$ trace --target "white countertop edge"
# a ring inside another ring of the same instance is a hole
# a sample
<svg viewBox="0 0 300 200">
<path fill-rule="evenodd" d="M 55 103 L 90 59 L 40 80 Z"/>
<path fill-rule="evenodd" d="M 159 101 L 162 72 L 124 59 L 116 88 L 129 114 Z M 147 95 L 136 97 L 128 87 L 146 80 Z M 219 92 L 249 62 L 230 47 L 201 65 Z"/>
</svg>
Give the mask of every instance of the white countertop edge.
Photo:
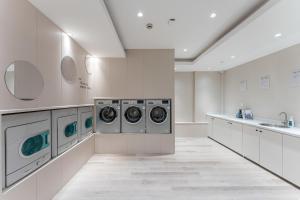
<svg viewBox="0 0 300 200">
<path fill-rule="evenodd" d="M 208 124 L 208 122 L 175 122 L 175 125 L 199 125 Z"/>
<path fill-rule="evenodd" d="M 247 125 L 256 127 L 262 129 L 268 130 L 279 133 L 297 137 L 300 137 L 300 128 L 296 127 L 292 128 L 286 128 L 268 127 L 260 125 L 258 124 L 263 123 L 264 123 L 263 121 L 255 120 L 246 120 L 235 118 L 235 117 L 223 114 L 219 114 L 207 113 L 207 116 L 227 120 L 229 121 Z"/>
<path fill-rule="evenodd" d="M 1 110 L 0 111 L 0 115 L 7 114 L 22 113 L 26 112 L 43 111 L 52 110 L 63 109 L 72 108 L 85 107 L 94 106 L 94 104 L 80 104 L 78 105 L 73 105 L 57 106 L 43 107 L 31 108 L 17 109 Z"/>
</svg>

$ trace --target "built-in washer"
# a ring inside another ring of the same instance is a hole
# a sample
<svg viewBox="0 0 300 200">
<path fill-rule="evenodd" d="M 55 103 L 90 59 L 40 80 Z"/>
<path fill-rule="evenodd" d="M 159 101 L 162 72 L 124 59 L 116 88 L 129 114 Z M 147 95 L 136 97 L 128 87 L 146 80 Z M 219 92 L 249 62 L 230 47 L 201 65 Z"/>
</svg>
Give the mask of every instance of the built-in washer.
<svg viewBox="0 0 300 200">
<path fill-rule="evenodd" d="M 31 173 L 51 159 L 51 116 L 50 111 L 44 111 L 42 112 L 35 112 L 19 114 L 3 115 L 2 120 L 2 136 L 3 140 L 2 147 L 3 152 L 2 156 L 6 166 L 3 166 L 3 174 L 5 174 L 2 181 L 7 188 L 19 180 Z"/>
<path fill-rule="evenodd" d="M 86 107 L 79 107 L 78 110 L 78 122 L 79 122 L 78 127 L 79 133 L 78 131 L 79 139 L 79 140 L 83 140 L 85 138 L 93 132 L 93 108 L 92 106 L 88 106 Z"/>
<path fill-rule="evenodd" d="M 62 153 L 70 148 L 78 142 L 78 115 L 77 108 L 70 108 L 66 109 L 52 110 L 52 156 L 54 157 Z"/>
<path fill-rule="evenodd" d="M 102 100 L 100 99 L 95 101 L 96 107 L 96 132 L 101 133 L 120 133 L 121 131 L 120 120 L 121 122 L 120 113 L 120 100 L 107 100 L 109 99 Z"/>
<path fill-rule="evenodd" d="M 145 133 L 145 113 L 146 115 L 145 106 L 145 100 L 141 99 L 136 99 L 138 100 L 122 100 L 122 105 L 121 109 L 122 115 L 122 121 L 121 132 L 124 133 Z"/>
<path fill-rule="evenodd" d="M 159 100 L 146 100 L 146 113 L 147 117 L 146 124 L 146 133 L 171 133 L 171 100 L 169 99 L 161 99 Z"/>
</svg>

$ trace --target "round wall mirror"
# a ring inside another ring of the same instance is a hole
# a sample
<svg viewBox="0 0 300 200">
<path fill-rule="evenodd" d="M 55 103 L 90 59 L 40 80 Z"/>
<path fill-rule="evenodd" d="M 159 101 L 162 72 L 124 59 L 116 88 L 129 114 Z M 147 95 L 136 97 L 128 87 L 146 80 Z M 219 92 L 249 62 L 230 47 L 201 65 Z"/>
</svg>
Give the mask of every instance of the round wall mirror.
<svg viewBox="0 0 300 200">
<path fill-rule="evenodd" d="M 77 76 L 77 72 L 75 63 L 72 57 L 68 56 L 66 56 L 62 59 L 61 66 L 61 71 L 63 76 L 66 81 L 70 82 L 74 82 L 76 80 Z"/>
<path fill-rule="evenodd" d="M 27 61 L 20 60 L 12 63 L 7 67 L 5 74 L 5 81 L 8 91 L 18 99 L 23 100 L 33 100 L 37 98 L 41 93 L 44 87 L 44 81 L 42 75 L 34 65 Z"/>
</svg>

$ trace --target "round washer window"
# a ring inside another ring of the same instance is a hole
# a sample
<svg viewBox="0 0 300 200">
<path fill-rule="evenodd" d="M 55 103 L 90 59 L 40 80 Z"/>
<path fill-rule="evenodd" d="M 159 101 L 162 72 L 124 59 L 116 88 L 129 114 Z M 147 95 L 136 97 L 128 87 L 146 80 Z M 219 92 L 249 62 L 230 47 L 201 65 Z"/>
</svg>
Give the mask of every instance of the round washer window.
<svg viewBox="0 0 300 200">
<path fill-rule="evenodd" d="M 165 108 L 158 106 L 157 106 L 153 108 L 150 113 L 150 117 L 153 122 L 157 123 L 161 123 L 165 121 L 167 117 L 167 110 L 166 112 Z"/>
<path fill-rule="evenodd" d="M 65 128 L 64 133 L 66 137 L 70 137 L 76 134 L 77 132 L 77 122 L 72 122 L 72 123 L 67 125 Z"/>
<path fill-rule="evenodd" d="M 117 110 L 116 112 L 115 108 L 109 106 L 105 106 L 107 107 L 102 108 L 99 114 L 99 118 L 106 123 L 110 123 L 114 121 L 117 117 Z"/>
<path fill-rule="evenodd" d="M 142 117 L 142 113 L 140 109 L 141 108 L 139 108 L 135 106 L 132 106 L 128 108 L 127 109 L 125 113 L 125 117 L 128 122 L 133 123 L 137 123 Z"/>
</svg>

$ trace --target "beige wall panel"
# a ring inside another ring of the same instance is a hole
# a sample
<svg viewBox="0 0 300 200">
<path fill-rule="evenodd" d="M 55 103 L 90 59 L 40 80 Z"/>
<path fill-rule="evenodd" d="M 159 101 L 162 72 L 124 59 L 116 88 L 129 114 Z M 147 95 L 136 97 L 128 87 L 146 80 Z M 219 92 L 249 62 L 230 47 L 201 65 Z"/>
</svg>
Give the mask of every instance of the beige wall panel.
<svg viewBox="0 0 300 200">
<path fill-rule="evenodd" d="M 127 50 L 127 81 L 126 86 L 127 84 L 127 90 L 125 98 L 144 98 L 144 74 L 143 61 L 142 52 L 137 50 Z"/>
<path fill-rule="evenodd" d="M 109 63 L 109 59 L 101 59 L 99 62 L 99 64 L 94 64 L 93 67 L 93 72 L 91 76 L 91 91 L 90 96 L 91 98 L 96 97 L 110 97 L 111 95 L 110 88 Z"/>
<path fill-rule="evenodd" d="M 159 98 L 174 97 L 174 51 L 168 50 L 147 50 L 143 56 L 144 76 L 144 86 L 145 98 Z"/>
<path fill-rule="evenodd" d="M 55 195 L 63 186 L 62 162 L 62 159 L 58 159 L 56 160 L 50 164 L 44 167 L 39 171 L 38 171 L 36 175 L 37 179 L 37 199 L 40 200 L 48 200 L 52 199 Z"/>
<path fill-rule="evenodd" d="M 37 189 L 36 185 L 37 183 L 36 176 L 35 174 L 18 183 L 14 187 L 3 194 L 3 200 L 17 200 L 21 199 L 35 200 L 40 200 L 36 198 Z"/>
<path fill-rule="evenodd" d="M 175 107 L 176 105 L 175 114 L 175 121 L 178 122 L 193 122 L 194 120 L 194 73 L 192 72 L 176 72 L 175 75 Z"/>
<path fill-rule="evenodd" d="M 27 1 L 11 0 L 2 0 L 0 3 L 0 26 L 2 27 L 0 30 L 0 71 L 1 77 L 0 92 L 1 100 L 0 109 L 14 108 L 18 108 L 31 107 L 35 105 L 35 102 L 24 102 L 16 99 L 7 91 L 5 83 L 3 79 L 5 72 L 6 67 L 15 60 L 25 60 L 30 62 L 36 65 L 36 53 L 37 39 L 36 41 L 37 33 L 37 28 L 36 17 L 37 13 L 35 9 Z"/>
<path fill-rule="evenodd" d="M 61 31 L 48 19 L 44 16 L 40 14 L 38 17 L 38 44 L 37 61 L 39 69 L 44 79 L 44 89 L 39 99 L 41 106 L 62 105 L 61 98 L 62 95 L 61 90 L 61 72 L 60 68 L 61 58 Z"/>
<path fill-rule="evenodd" d="M 281 51 L 240 66 L 229 70 L 225 72 L 224 81 L 224 105 L 226 113 L 235 113 L 242 103 L 243 104 L 252 109 L 255 117 L 268 118 L 276 120 L 280 119 L 278 115 L 281 111 L 285 111 L 290 115 L 294 116 L 296 123 L 300 121 L 300 103 L 299 105 L 300 97 L 299 93 L 300 91 L 300 87 L 290 87 L 290 76 L 294 70 L 300 69 L 300 57 L 298 56 L 300 52 L 300 45 L 296 45 Z M 260 89 L 260 76 L 269 75 L 271 79 L 270 84 L 270 89 Z M 245 91 L 240 91 L 239 86 L 241 80 L 247 80 L 248 89 Z"/>
<path fill-rule="evenodd" d="M 66 105 L 73 105 L 78 104 L 80 103 L 79 86 L 79 82 L 78 77 L 79 73 L 80 63 L 76 57 L 81 55 L 80 54 L 77 45 L 69 36 L 64 33 L 62 33 L 62 58 L 65 56 L 69 56 L 73 58 L 75 62 L 77 71 L 77 77 L 75 81 L 73 82 L 66 81 L 64 78 L 61 79 L 62 83 L 62 103 Z"/>
<path fill-rule="evenodd" d="M 127 59 L 125 58 L 116 58 L 114 59 L 110 59 L 109 62 L 109 83 L 110 93 L 111 97 L 119 98 L 125 98 L 127 93 L 127 81 L 133 81 L 131 80 L 127 80 Z"/>
</svg>

